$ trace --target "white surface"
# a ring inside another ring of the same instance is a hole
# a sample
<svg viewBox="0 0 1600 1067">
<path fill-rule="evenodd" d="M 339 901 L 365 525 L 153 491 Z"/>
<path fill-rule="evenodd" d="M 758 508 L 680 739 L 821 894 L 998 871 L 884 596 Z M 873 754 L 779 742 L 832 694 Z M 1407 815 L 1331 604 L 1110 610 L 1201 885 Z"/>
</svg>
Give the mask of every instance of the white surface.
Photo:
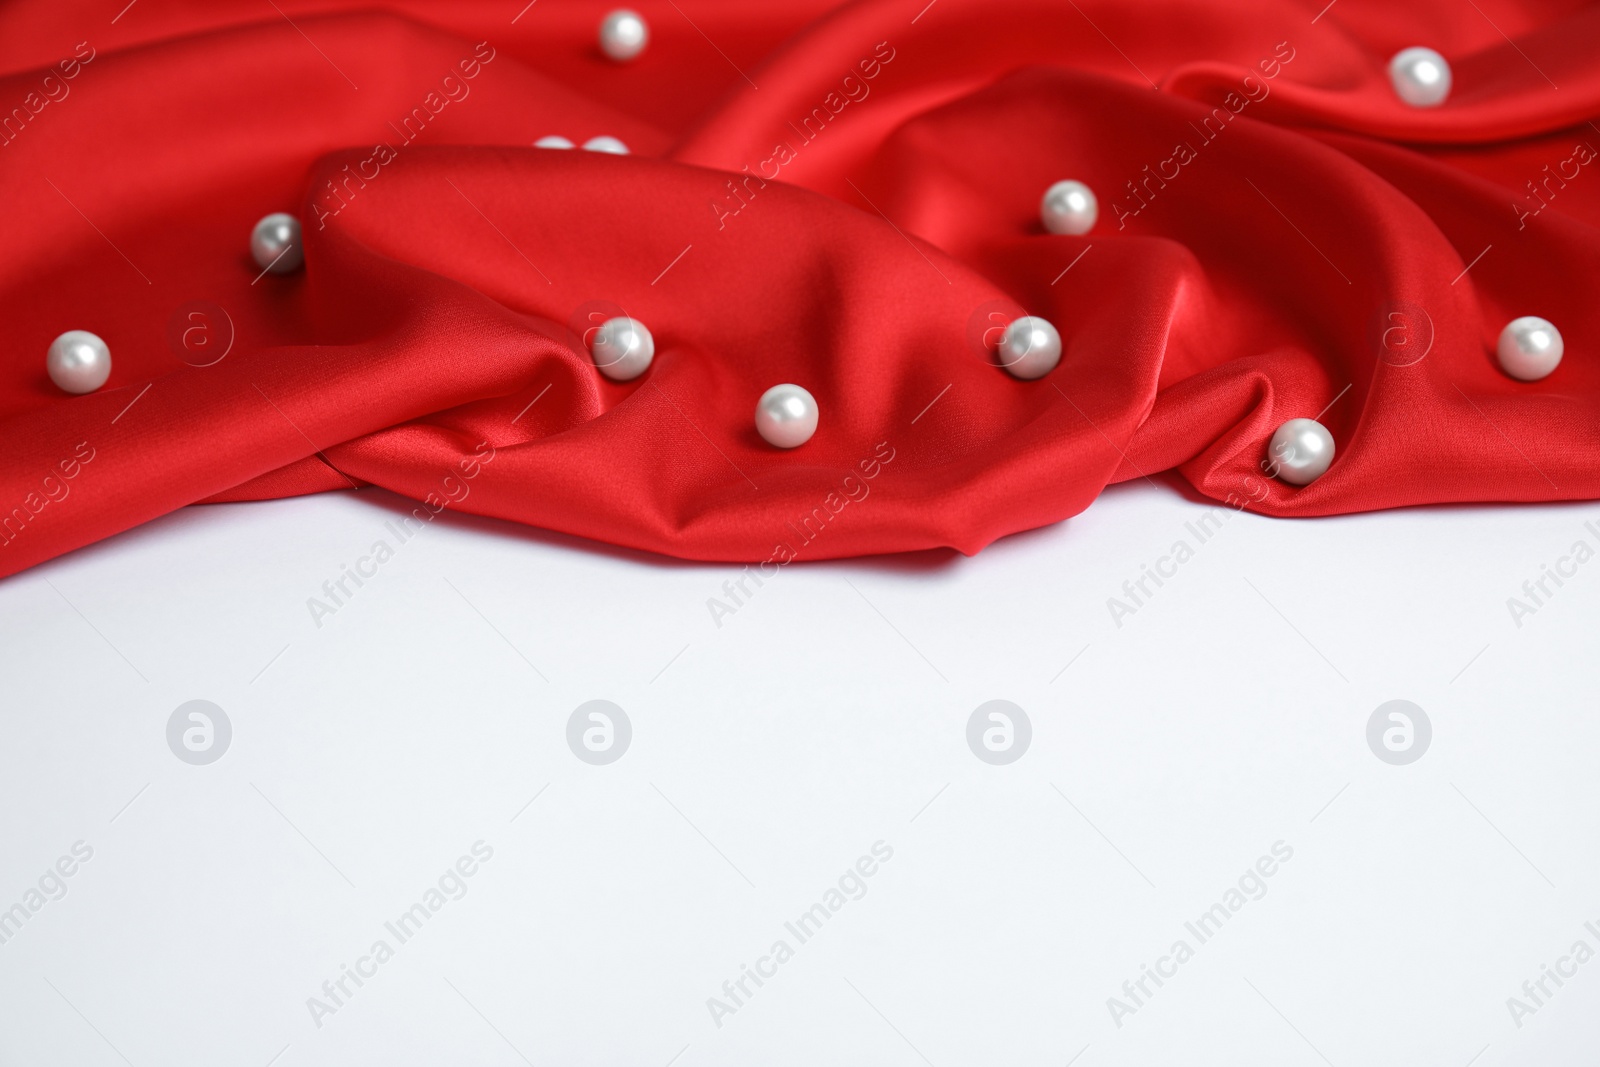
<svg viewBox="0 0 1600 1067">
<path fill-rule="evenodd" d="M 974 559 L 940 556 L 790 566 L 717 629 L 704 603 L 737 569 L 660 561 L 448 513 L 415 536 L 318 630 L 305 601 L 386 533 L 402 503 L 380 492 L 192 509 L 1 583 L 0 909 L 11 906 L 80 839 L 94 854 L 0 949 L 0 1065 L 304 1064 L 985 1064 L 1560 1065 L 1593 1063 L 1600 1038 L 1600 961 L 1589 961 L 1518 1029 L 1505 1002 L 1580 939 L 1600 950 L 1600 792 L 1595 643 L 1600 565 L 1585 566 L 1517 629 L 1505 601 L 1582 537 L 1600 505 L 1441 509 L 1297 522 L 1234 516 L 1119 630 L 1104 603 L 1206 510 L 1163 484 L 1117 487 L 1077 520 L 1001 542 Z M 494 856 L 319 1029 L 306 1001 L 353 963 L 480 838 Z M 1032 748 L 1008 767 L 980 763 L 964 740 L 968 715 L 995 697 L 1015 701 L 1032 717 Z M 1372 710 L 1394 697 L 1417 702 L 1433 721 L 1432 748 L 1408 767 L 1380 763 L 1364 740 Z M 632 719 L 632 748 L 607 767 L 580 763 L 564 740 L 571 711 L 595 697 L 616 701 Z M 167 717 L 189 699 L 213 700 L 232 720 L 232 747 L 209 767 L 182 763 L 166 746 Z M 806 945 L 784 930 L 880 839 L 894 855 Z M 1203 946 L 1184 930 L 1280 839 L 1294 856 Z M 1196 952 L 1137 1013 L 1114 1025 L 1106 1002 L 1182 937 Z M 783 937 L 796 954 L 719 1029 L 706 1002 Z"/>
</svg>

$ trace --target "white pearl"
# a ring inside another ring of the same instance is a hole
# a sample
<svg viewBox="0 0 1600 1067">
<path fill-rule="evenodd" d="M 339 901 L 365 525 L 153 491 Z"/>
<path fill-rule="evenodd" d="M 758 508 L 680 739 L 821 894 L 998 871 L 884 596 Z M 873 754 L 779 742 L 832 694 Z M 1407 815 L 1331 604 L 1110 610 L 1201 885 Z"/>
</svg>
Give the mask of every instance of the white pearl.
<svg viewBox="0 0 1600 1067">
<path fill-rule="evenodd" d="M 50 378 L 60 389 L 73 394 L 85 394 L 95 391 L 107 381 L 111 368 L 111 356 L 107 345 L 100 337 L 87 331 L 73 330 L 59 335 L 49 346 L 47 357 L 47 370 Z"/>
<path fill-rule="evenodd" d="M 1096 224 L 1098 217 L 1098 203 L 1093 191 L 1084 183 L 1074 180 L 1064 180 L 1051 185 L 1042 199 L 1040 213 L 1045 228 L 1052 234 L 1080 235 L 1088 233 Z"/>
<path fill-rule="evenodd" d="M 1335 444 L 1331 433 L 1321 424 L 1313 419 L 1297 418 L 1285 422 L 1274 434 L 1269 445 L 1269 461 L 1274 475 L 1284 481 L 1294 485 L 1303 486 L 1317 479 L 1329 469 L 1335 455 Z"/>
<path fill-rule="evenodd" d="M 649 38 L 648 26 L 640 15 L 628 9 L 619 9 L 610 13 L 602 22 L 599 32 L 599 45 L 604 54 L 615 61 L 624 62 L 634 59 L 645 49 Z"/>
<path fill-rule="evenodd" d="M 1557 328 L 1547 320 L 1534 316 L 1525 316 L 1514 319 L 1504 327 L 1498 339 L 1497 354 L 1500 365 L 1509 376 L 1524 381 L 1535 381 L 1544 378 L 1556 369 L 1564 354 L 1564 342 Z"/>
<path fill-rule="evenodd" d="M 540 138 L 532 144 L 535 147 L 549 149 L 571 149 L 575 147 L 574 142 L 567 138 L 557 135 L 549 135 Z"/>
<path fill-rule="evenodd" d="M 586 141 L 582 147 L 586 150 L 611 154 L 626 155 L 630 154 L 629 149 L 625 143 L 614 137 L 607 135 L 600 135 Z"/>
<path fill-rule="evenodd" d="M 301 242 L 301 226 L 298 219 L 286 213 L 275 213 L 264 217 L 256 224 L 250 239 L 251 253 L 257 265 L 263 270 L 278 274 L 287 274 L 299 268 L 304 263 Z"/>
<path fill-rule="evenodd" d="M 616 317 L 608 320 L 595 330 L 590 345 L 593 361 L 603 375 L 615 381 L 629 381 L 643 374 L 650 367 L 654 354 L 654 341 L 650 331 L 641 323 L 629 317 Z"/>
<path fill-rule="evenodd" d="M 1396 54 L 1390 62 L 1389 73 L 1395 91 L 1402 101 L 1414 107 L 1433 107 L 1442 104 L 1448 96 L 1452 86 L 1452 73 L 1449 64 L 1440 53 L 1425 47 L 1409 47 Z"/>
<path fill-rule="evenodd" d="M 819 410 L 815 398 L 803 387 L 792 384 L 780 384 L 769 389 L 761 396 L 755 411 L 755 425 L 760 436 L 774 446 L 787 449 L 798 447 L 811 439 L 818 425 Z"/>
<path fill-rule="evenodd" d="M 1048 373 L 1058 365 L 1062 351 L 1061 337 L 1055 327 L 1044 319 L 1033 316 L 1024 316 L 1013 321 L 1007 326 L 1000 339 L 998 349 L 1001 364 L 1012 376 L 1025 380 L 1037 379 Z"/>
</svg>

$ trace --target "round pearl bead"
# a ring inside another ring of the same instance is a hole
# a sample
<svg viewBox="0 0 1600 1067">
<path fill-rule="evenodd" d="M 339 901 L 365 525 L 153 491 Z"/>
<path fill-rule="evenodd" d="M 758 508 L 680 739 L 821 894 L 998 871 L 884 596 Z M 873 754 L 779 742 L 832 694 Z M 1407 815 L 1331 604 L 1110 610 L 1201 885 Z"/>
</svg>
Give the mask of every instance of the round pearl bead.
<svg viewBox="0 0 1600 1067">
<path fill-rule="evenodd" d="M 49 346 L 47 357 L 47 371 L 53 383 L 66 392 L 74 394 L 85 394 L 95 391 L 107 381 L 111 368 L 111 356 L 107 345 L 100 337 L 87 331 L 73 330 L 59 335 Z"/>
<path fill-rule="evenodd" d="M 303 263 L 303 253 L 301 243 L 301 225 L 298 219 L 286 213 L 275 213 L 262 218 L 255 226 L 250 239 L 250 248 L 253 259 L 262 270 L 278 274 L 287 274 L 301 267 Z"/>
<path fill-rule="evenodd" d="M 1001 364 L 1014 377 L 1024 380 L 1037 379 L 1048 373 L 1058 365 L 1062 351 L 1061 337 L 1053 325 L 1044 319 L 1033 316 L 1024 316 L 1013 321 L 1007 326 L 1000 339 L 998 349 Z"/>
<path fill-rule="evenodd" d="M 1286 482 L 1298 486 L 1307 485 L 1321 476 L 1329 469 L 1335 454 L 1335 444 L 1331 433 L 1321 424 L 1313 419 L 1297 418 L 1285 422 L 1274 434 L 1269 445 L 1268 454 L 1275 476 Z"/>
<path fill-rule="evenodd" d="M 1504 327 L 1498 339 L 1497 354 L 1500 365 L 1507 374 L 1522 381 L 1535 381 L 1544 378 L 1556 369 L 1564 353 L 1564 342 L 1557 328 L 1547 320 L 1534 316 L 1525 316 L 1514 319 Z"/>
<path fill-rule="evenodd" d="M 620 9 L 610 13 L 602 22 L 599 31 L 599 44 L 603 53 L 612 60 L 619 62 L 627 62 L 637 57 L 646 47 L 649 37 L 648 26 L 638 13 L 626 9 Z"/>
<path fill-rule="evenodd" d="M 653 336 L 643 324 L 629 317 L 616 317 L 608 320 L 595 330 L 590 343 L 591 355 L 598 370 L 609 379 L 616 381 L 629 381 L 643 374 L 652 363 L 654 354 Z"/>
<path fill-rule="evenodd" d="M 549 149 L 571 149 L 575 147 L 574 142 L 567 138 L 557 135 L 548 135 L 538 139 L 533 143 L 534 147 Z"/>
<path fill-rule="evenodd" d="M 1040 211 L 1042 221 L 1046 229 L 1052 234 L 1082 235 L 1091 231 L 1098 219 L 1098 203 L 1093 191 L 1084 183 L 1074 180 L 1064 180 L 1051 185 L 1042 199 Z"/>
<path fill-rule="evenodd" d="M 760 436 L 775 447 L 787 449 L 798 447 L 811 439 L 818 425 L 819 412 L 816 400 L 806 389 L 794 384 L 780 384 L 769 389 L 761 396 L 755 411 L 755 425 Z"/>
<path fill-rule="evenodd" d="M 591 138 L 584 143 L 583 148 L 589 151 L 611 154 L 628 155 L 630 151 L 626 144 L 617 138 L 607 135 L 602 135 Z"/>
<path fill-rule="evenodd" d="M 1451 89 L 1452 75 L 1450 65 L 1439 52 L 1423 47 L 1410 47 L 1396 54 L 1390 62 L 1389 73 L 1395 92 L 1403 102 L 1414 107 L 1434 107 L 1444 103 Z"/>
</svg>

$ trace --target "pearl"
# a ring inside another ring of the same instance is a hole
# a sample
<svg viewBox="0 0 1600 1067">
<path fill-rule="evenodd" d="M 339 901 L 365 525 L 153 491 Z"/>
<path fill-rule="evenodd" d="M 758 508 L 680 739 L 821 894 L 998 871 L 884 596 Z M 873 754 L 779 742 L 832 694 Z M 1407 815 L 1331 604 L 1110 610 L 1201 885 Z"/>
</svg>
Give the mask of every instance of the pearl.
<svg viewBox="0 0 1600 1067">
<path fill-rule="evenodd" d="M 540 138 L 532 144 L 535 147 L 549 149 L 571 149 L 575 147 L 574 142 L 567 138 L 557 135 L 549 135 Z"/>
<path fill-rule="evenodd" d="M 610 154 L 626 155 L 630 154 L 629 149 L 625 143 L 614 137 L 607 135 L 600 135 L 586 141 L 583 146 L 585 150 Z"/>
<path fill-rule="evenodd" d="M 1451 89 L 1452 73 L 1449 64 L 1439 52 L 1424 47 L 1411 47 L 1403 50 L 1394 56 L 1389 65 L 1390 78 L 1396 93 L 1403 102 L 1414 107 L 1434 107 L 1444 103 Z"/>
<path fill-rule="evenodd" d="M 755 411 L 755 425 L 761 437 L 774 446 L 787 449 L 798 447 L 811 439 L 817 427 L 819 414 L 817 402 L 810 392 L 800 386 L 792 384 L 781 384 L 768 389 L 760 398 Z"/>
<path fill-rule="evenodd" d="M 606 321 L 596 329 L 590 342 L 591 355 L 596 366 L 604 376 L 615 381 L 629 381 L 638 377 L 648 369 L 653 359 L 655 348 L 652 333 L 641 323 L 629 317 L 616 317 Z"/>
<path fill-rule="evenodd" d="M 617 62 L 627 62 L 637 57 L 645 48 L 649 39 L 648 26 L 640 15 L 628 9 L 619 9 L 610 13 L 602 22 L 599 31 L 599 46 L 606 56 Z"/>
<path fill-rule="evenodd" d="M 301 225 L 298 219 L 286 213 L 275 213 L 262 218 L 255 226 L 250 239 L 251 255 L 262 270 L 278 274 L 287 274 L 301 267 L 304 261 L 301 243 Z"/>
<path fill-rule="evenodd" d="M 1014 377 L 1025 380 L 1037 379 L 1048 373 L 1058 365 L 1062 351 L 1061 337 L 1055 327 L 1044 319 L 1032 316 L 1025 316 L 1012 321 L 1005 329 L 998 344 L 1000 363 Z"/>
<path fill-rule="evenodd" d="M 1523 316 L 1513 320 L 1504 327 L 1498 339 L 1497 354 L 1500 365 L 1509 376 L 1524 381 L 1534 381 L 1542 379 L 1554 371 L 1564 355 L 1564 342 L 1557 328 L 1547 320 L 1534 316 Z"/>
<path fill-rule="evenodd" d="M 1269 455 L 1275 476 L 1290 484 L 1303 486 L 1317 479 L 1329 469 L 1335 454 L 1335 444 L 1331 433 L 1321 424 L 1313 419 L 1297 418 L 1285 422 L 1274 434 L 1269 445 Z"/>
<path fill-rule="evenodd" d="M 1046 229 L 1053 234 L 1081 235 L 1088 233 L 1094 226 L 1098 218 L 1098 203 L 1093 191 L 1084 183 L 1074 180 L 1065 180 L 1053 184 L 1044 195 L 1040 209 L 1041 218 Z"/>
<path fill-rule="evenodd" d="M 111 368 L 111 358 L 108 346 L 100 337 L 87 331 L 71 330 L 60 335 L 49 345 L 47 357 L 47 371 L 53 383 L 66 392 L 74 394 L 85 394 L 95 391 L 107 381 Z"/>
</svg>

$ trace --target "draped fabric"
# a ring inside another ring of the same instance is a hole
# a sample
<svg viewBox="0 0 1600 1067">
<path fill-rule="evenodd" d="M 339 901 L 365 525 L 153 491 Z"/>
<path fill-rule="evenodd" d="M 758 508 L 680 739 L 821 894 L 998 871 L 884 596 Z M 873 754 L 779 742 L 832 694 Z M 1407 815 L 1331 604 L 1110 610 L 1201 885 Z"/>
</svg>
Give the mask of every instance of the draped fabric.
<svg viewBox="0 0 1600 1067">
<path fill-rule="evenodd" d="M 630 64 L 604 59 L 595 39 L 608 5 L 579 0 L 319 1 L 304 0 L 18 0 L 0 9 L 0 183 L 8 211 L 0 273 L 0 574 L 11 573 L 196 502 L 251 500 L 378 485 L 415 500 L 419 519 L 454 509 L 679 557 L 761 564 L 948 546 L 970 554 L 1001 536 L 1075 515 L 1109 484 L 1174 470 L 1217 505 L 1301 517 L 1443 502 L 1587 499 L 1600 494 L 1600 8 L 1563 0 L 1143 0 L 772 0 L 635 0 L 652 40 Z M 1338 443 L 1332 470 L 1305 488 L 1277 480 L 1263 464 L 1272 431 L 1295 417 L 1319 418 Z M 1565 336 L 1566 358 L 1544 381 L 1513 381 L 1495 363 L 1495 337 L 1520 315 L 1547 317 Z M 600 377 L 583 343 L 592 326 L 619 313 L 646 323 L 657 343 L 652 369 L 627 384 Z M 114 356 L 109 383 L 86 397 L 61 393 L 44 372 L 49 341 L 71 328 L 98 333 Z M 1064 340 L 1060 366 L 1035 382 L 1010 378 L 993 354 L 999 327 L 1025 312 L 1053 322 Z M 792 452 L 767 446 L 752 425 L 757 397 L 784 381 L 808 388 L 822 412 L 815 438 Z M 1388 82 L 1388 58 L 1412 44 L 1438 49 L 1454 68 L 1453 94 L 1436 109 L 1403 105 Z M 262 274 L 247 247 L 255 220 L 280 210 L 304 220 L 304 270 Z M 1096 190 L 1100 222 L 1083 237 L 1048 235 L 1038 219 L 1042 192 L 1069 177 Z M 540 137 L 621 139 L 631 155 L 533 147 Z"/>
</svg>

